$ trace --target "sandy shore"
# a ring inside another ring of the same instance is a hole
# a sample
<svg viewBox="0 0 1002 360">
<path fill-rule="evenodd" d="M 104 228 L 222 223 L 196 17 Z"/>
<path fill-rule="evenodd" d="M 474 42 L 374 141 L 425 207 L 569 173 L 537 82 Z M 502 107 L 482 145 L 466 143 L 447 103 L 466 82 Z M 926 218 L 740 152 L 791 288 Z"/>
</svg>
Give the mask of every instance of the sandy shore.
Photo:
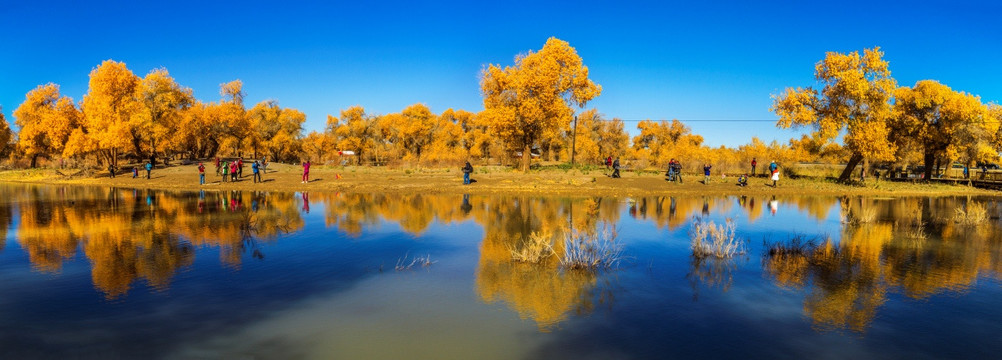
<svg viewBox="0 0 1002 360">
<path fill-rule="evenodd" d="M 309 183 L 301 183 L 302 166 L 286 164 L 271 164 L 261 183 L 253 183 L 249 165 L 244 170 L 244 177 L 236 182 L 222 182 L 212 166 L 207 166 L 206 185 L 198 185 L 197 165 L 181 165 L 154 169 L 150 179 L 145 179 L 145 171 L 140 171 L 140 177 L 133 179 L 130 171 L 111 178 L 107 172 L 88 173 L 75 170 L 36 169 L 26 170 L 9 170 L 0 172 L 0 181 L 48 184 L 70 184 L 176 190 L 232 190 L 372 192 L 561 195 L 600 196 L 685 195 L 836 195 L 915 196 L 997 195 L 1001 192 L 956 185 L 879 182 L 861 186 L 847 186 L 820 179 L 782 179 L 775 189 L 765 177 L 751 178 L 747 187 L 736 186 L 736 177 L 713 176 L 709 185 L 702 184 L 703 176 L 685 175 L 683 184 L 666 182 L 662 173 L 645 173 L 623 172 L 621 179 L 610 178 L 605 170 L 567 170 L 551 169 L 524 173 L 500 167 L 478 167 L 472 177 L 476 182 L 470 185 L 462 185 L 462 174 L 459 168 L 419 168 L 397 169 L 361 167 L 335 167 L 313 166 Z"/>
</svg>

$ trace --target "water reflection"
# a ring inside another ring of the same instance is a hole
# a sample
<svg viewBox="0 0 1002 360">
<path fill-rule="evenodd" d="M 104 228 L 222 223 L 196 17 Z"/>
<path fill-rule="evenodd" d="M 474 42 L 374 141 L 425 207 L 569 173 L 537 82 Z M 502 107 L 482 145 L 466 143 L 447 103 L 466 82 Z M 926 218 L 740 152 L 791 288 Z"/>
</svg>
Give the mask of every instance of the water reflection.
<svg viewBox="0 0 1002 360">
<path fill-rule="evenodd" d="M 473 222 L 483 230 L 483 236 L 468 240 L 479 244 L 472 286 L 480 302 L 503 306 L 547 332 L 577 315 L 592 313 L 599 305 L 612 306 L 618 284 L 614 274 L 563 270 L 554 258 L 532 265 L 513 262 L 510 249 L 522 246 L 533 233 L 553 238 L 554 253 L 563 254 L 563 235 L 574 231 L 586 233 L 598 231 L 602 224 L 626 224 L 658 228 L 627 239 L 686 247 L 688 227 L 694 217 L 732 217 L 740 219 L 739 236 L 747 238 L 761 226 L 791 226 L 809 220 L 834 224 L 838 228 L 830 233 L 804 234 L 814 242 L 799 251 L 770 254 L 749 238 L 751 256 L 763 256 L 761 268 L 770 283 L 803 295 L 802 310 L 818 329 L 866 330 L 893 292 L 920 299 L 941 293 L 965 291 L 981 277 L 999 278 L 1002 267 L 1002 233 L 998 225 L 999 206 L 992 200 L 961 198 L 911 198 L 899 199 L 749 196 L 729 197 L 691 197 L 665 196 L 625 199 L 589 197 L 571 199 L 538 197 L 405 194 L 278 193 L 243 191 L 200 191 L 192 194 L 141 190 L 78 187 L 0 186 L 0 231 L 0 249 L 12 250 L 5 240 L 10 230 L 36 272 L 59 274 L 67 262 L 82 255 L 89 262 L 92 285 L 109 299 L 121 298 L 140 283 L 157 292 L 169 288 L 178 271 L 191 267 L 202 248 L 217 248 L 222 266 L 238 270 L 244 262 L 272 258 L 266 244 L 304 229 L 310 211 L 329 228 L 357 238 L 388 223 L 417 238 L 437 223 Z M 760 269 L 745 260 L 696 259 L 669 255 L 663 246 L 629 254 L 637 263 L 648 264 L 651 258 L 670 258 L 684 269 L 675 279 L 687 279 L 698 302 L 700 289 L 719 289 L 722 294 L 742 285 L 739 272 Z M 958 222 L 958 208 L 967 212 L 978 205 L 986 209 L 986 219 L 968 226 Z M 780 241 L 798 235 L 788 231 L 773 235 Z"/>
<path fill-rule="evenodd" d="M 908 297 L 922 299 L 938 293 L 963 291 L 974 284 L 980 276 L 1001 277 L 1002 239 L 997 222 L 998 208 L 994 203 L 969 199 L 935 198 L 888 200 L 844 198 L 840 200 L 843 225 L 840 239 L 826 238 L 808 246 L 787 244 L 788 252 L 764 255 L 763 268 L 777 285 L 808 291 L 804 303 L 804 310 L 818 328 L 864 331 L 873 320 L 878 310 L 887 301 L 888 292 L 899 292 Z M 960 225 L 956 210 L 976 203 L 988 207 L 994 215 L 994 221 L 986 221 L 971 225 Z"/>
<path fill-rule="evenodd" d="M 26 192 L 4 190 L 4 197 L 14 198 L 19 208 L 17 238 L 35 270 L 47 273 L 59 273 L 65 261 L 74 257 L 80 248 L 90 262 L 93 284 L 109 298 L 116 298 L 126 293 L 138 279 L 155 289 L 166 289 L 176 271 L 192 264 L 197 246 L 220 247 L 223 264 L 239 267 L 243 253 L 253 248 L 256 240 L 272 240 L 280 233 L 294 231 L 304 225 L 290 194 L 265 194 L 254 192 L 235 192 L 199 193 L 197 197 L 184 194 L 137 190 L 73 187 L 68 188 L 46 187 L 32 187 Z M 243 209 L 244 203 L 254 203 L 256 209 L 248 212 Z M 0 215 L 9 214 L 10 204 L 6 203 Z"/>
</svg>

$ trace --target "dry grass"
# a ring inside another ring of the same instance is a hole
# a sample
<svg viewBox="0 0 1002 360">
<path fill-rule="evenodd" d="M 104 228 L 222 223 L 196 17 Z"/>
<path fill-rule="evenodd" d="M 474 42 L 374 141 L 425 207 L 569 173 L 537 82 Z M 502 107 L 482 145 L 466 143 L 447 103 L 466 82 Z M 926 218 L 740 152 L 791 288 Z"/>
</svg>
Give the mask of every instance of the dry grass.
<svg viewBox="0 0 1002 360">
<path fill-rule="evenodd" d="M 401 271 L 410 270 L 417 266 L 424 267 L 428 267 L 437 262 L 430 259 L 430 254 L 423 257 L 414 257 L 408 262 L 409 254 L 405 254 L 403 258 L 399 258 L 395 266 L 395 271 Z"/>
<path fill-rule="evenodd" d="M 766 243 L 767 252 L 767 256 L 771 257 L 784 256 L 803 256 L 810 255 L 817 247 L 819 243 L 818 238 L 807 238 L 806 236 L 798 234 L 796 235 L 786 242 L 778 242 L 770 244 Z"/>
<path fill-rule="evenodd" d="M 520 242 L 516 245 L 506 244 L 506 246 L 511 255 L 513 261 L 527 263 L 538 263 L 555 254 L 552 245 L 552 237 L 548 234 L 541 234 L 535 231 L 526 239 Z"/>
<path fill-rule="evenodd" d="M 868 206 L 860 210 L 854 211 L 844 207 L 842 209 L 842 222 L 846 224 L 853 224 L 853 225 L 873 223 L 877 217 L 876 207 Z"/>
<path fill-rule="evenodd" d="M 690 230 L 691 246 L 694 257 L 699 258 L 711 257 L 720 258 L 730 258 L 736 255 L 745 254 L 745 247 L 743 242 L 735 238 L 735 234 L 736 226 L 732 220 L 728 219 L 725 224 L 718 225 L 711 221 L 706 222 L 700 218 L 696 218 Z"/>
<path fill-rule="evenodd" d="M 988 220 L 988 213 L 986 208 L 983 204 L 969 200 L 964 208 L 956 208 L 953 220 L 957 223 L 963 225 L 969 225 L 967 226 L 983 223 Z"/>
<path fill-rule="evenodd" d="M 622 259 L 622 245 L 616 241 L 617 233 L 615 227 L 611 225 L 605 225 L 600 230 L 589 233 L 575 231 L 567 235 L 565 239 L 565 249 L 564 254 L 560 261 L 561 266 L 571 269 L 592 270 L 615 267 Z"/>
</svg>

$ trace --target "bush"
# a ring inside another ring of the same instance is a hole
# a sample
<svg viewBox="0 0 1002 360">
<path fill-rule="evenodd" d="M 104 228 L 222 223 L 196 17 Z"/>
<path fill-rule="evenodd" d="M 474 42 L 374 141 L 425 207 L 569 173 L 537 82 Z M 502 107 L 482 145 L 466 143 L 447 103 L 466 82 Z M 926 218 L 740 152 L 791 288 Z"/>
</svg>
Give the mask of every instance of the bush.
<svg viewBox="0 0 1002 360">
<path fill-rule="evenodd" d="M 597 270 L 603 268 L 614 268 L 622 258 L 622 245 L 616 241 L 617 233 L 614 226 L 606 225 L 599 231 L 588 233 L 576 231 L 567 235 L 565 239 L 565 252 L 559 263 L 564 267 L 570 269 Z"/>
<path fill-rule="evenodd" d="M 959 207 L 955 209 L 954 222 L 963 225 L 967 225 L 967 226 L 979 224 L 985 222 L 988 218 L 987 210 L 985 206 L 979 203 L 971 201 L 968 201 L 965 207 L 966 209 Z"/>
<path fill-rule="evenodd" d="M 552 245 L 551 236 L 547 234 L 546 235 L 534 232 L 526 239 L 515 245 L 505 244 L 511 254 L 513 261 L 528 263 L 538 263 L 555 254 Z"/>
<path fill-rule="evenodd" d="M 735 238 L 735 234 L 736 226 L 732 220 L 728 219 L 725 224 L 718 225 L 711 221 L 706 222 L 700 218 L 696 218 L 690 231 L 691 245 L 693 256 L 697 258 L 713 257 L 720 258 L 728 258 L 745 253 L 744 244 Z"/>
</svg>

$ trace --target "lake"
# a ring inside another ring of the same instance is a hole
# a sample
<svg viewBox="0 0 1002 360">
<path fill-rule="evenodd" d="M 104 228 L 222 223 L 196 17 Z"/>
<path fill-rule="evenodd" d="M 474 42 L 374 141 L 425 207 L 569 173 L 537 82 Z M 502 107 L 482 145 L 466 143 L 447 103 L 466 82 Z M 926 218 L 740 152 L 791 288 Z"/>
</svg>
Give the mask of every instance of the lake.
<svg viewBox="0 0 1002 360">
<path fill-rule="evenodd" d="M 247 192 L 171 192 L 117 188 L 0 184 L 0 358 L 40 358 L 523 359 L 791 358 L 877 359 L 890 358 L 996 358 L 1002 349 L 1002 231 L 997 198 L 882 198 L 749 195 L 720 197 L 564 197 Z M 733 257 L 694 257 L 691 242 L 696 223 L 731 224 L 740 248 Z M 574 249 L 568 238 L 608 244 L 620 251 L 614 266 L 585 270 L 567 268 L 559 259 Z M 525 248 L 527 239 L 548 239 L 554 253 L 537 264 L 513 261 L 513 252 Z"/>
</svg>

